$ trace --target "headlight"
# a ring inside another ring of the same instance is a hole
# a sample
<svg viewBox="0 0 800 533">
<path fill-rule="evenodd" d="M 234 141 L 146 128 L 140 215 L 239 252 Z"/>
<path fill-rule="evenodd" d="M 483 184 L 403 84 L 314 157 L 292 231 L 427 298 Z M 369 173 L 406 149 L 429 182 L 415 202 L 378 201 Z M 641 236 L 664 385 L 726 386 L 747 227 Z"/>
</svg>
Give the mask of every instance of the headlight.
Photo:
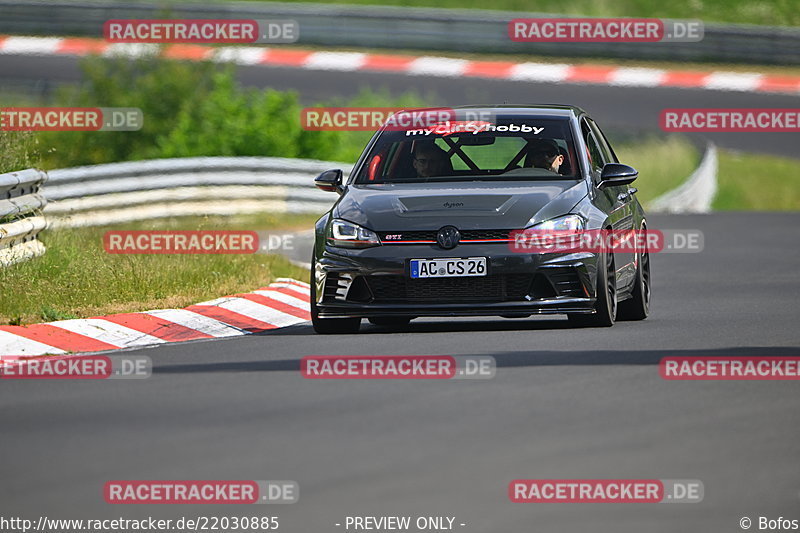
<svg viewBox="0 0 800 533">
<path fill-rule="evenodd" d="M 530 229 L 550 231 L 581 231 L 584 227 L 584 219 L 578 215 L 567 215 L 545 221 L 525 229 Z"/>
<path fill-rule="evenodd" d="M 350 222 L 339 219 L 334 219 L 329 227 L 327 238 L 328 244 L 339 247 L 352 248 L 365 248 L 375 246 L 379 246 L 381 243 L 377 235 L 372 231 Z"/>
</svg>

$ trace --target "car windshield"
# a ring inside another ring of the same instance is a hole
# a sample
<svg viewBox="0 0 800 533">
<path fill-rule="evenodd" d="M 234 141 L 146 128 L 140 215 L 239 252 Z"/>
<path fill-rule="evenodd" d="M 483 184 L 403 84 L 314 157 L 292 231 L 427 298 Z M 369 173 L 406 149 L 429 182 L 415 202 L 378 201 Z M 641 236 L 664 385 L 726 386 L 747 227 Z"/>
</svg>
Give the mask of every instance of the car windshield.
<svg viewBox="0 0 800 533">
<path fill-rule="evenodd" d="M 365 159 L 361 170 L 356 177 L 355 183 L 365 184 L 458 181 L 483 181 L 575 179 L 578 174 L 576 154 L 569 119 L 562 119 L 512 116 L 498 117 L 492 121 L 451 121 L 415 129 L 382 132 Z"/>
</svg>

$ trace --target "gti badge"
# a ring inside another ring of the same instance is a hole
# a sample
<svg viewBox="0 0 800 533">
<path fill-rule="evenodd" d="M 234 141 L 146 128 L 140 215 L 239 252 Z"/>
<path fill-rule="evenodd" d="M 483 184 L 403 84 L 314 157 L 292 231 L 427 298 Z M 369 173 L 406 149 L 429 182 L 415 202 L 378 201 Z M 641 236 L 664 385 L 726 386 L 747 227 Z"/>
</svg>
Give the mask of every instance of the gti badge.
<svg viewBox="0 0 800 533">
<path fill-rule="evenodd" d="M 441 248 L 448 250 L 454 248 L 459 244 L 461 236 L 459 230 L 453 226 L 445 226 L 440 229 L 437 235 L 437 241 Z"/>
</svg>

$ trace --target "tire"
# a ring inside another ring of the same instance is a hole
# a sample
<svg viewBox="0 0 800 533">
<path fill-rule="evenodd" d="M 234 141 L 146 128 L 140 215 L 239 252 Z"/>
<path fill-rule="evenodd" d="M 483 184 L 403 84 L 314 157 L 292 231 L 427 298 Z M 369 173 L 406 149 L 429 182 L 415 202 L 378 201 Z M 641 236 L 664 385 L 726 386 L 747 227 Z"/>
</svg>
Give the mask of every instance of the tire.
<svg viewBox="0 0 800 533">
<path fill-rule="evenodd" d="M 414 317 L 401 316 L 396 317 L 382 317 L 368 318 L 369 322 L 375 325 L 382 326 L 391 326 L 398 327 L 407 325 Z"/>
<path fill-rule="evenodd" d="M 597 289 L 597 298 L 594 308 L 595 314 L 568 314 L 568 319 L 573 325 L 583 327 L 609 327 L 614 325 L 617 314 L 616 272 L 614 254 L 603 252 L 598 256 Z"/>
<path fill-rule="evenodd" d="M 316 288 L 314 276 L 314 262 L 312 257 L 311 280 L 311 291 L 310 312 L 312 319 L 312 325 L 315 332 L 319 334 L 355 334 L 360 330 L 361 318 L 319 318 L 316 302 Z"/>
<path fill-rule="evenodd" d="M 618 312 L 618 318 L 621 320 L 643 320 L 647 318 L 649 314 L 651 292 L 650 277 L 650 264 L 648 251 L 646 249 L 640 253 L 633 290 L 630 299 L 620 302 Z"/>
</svg>

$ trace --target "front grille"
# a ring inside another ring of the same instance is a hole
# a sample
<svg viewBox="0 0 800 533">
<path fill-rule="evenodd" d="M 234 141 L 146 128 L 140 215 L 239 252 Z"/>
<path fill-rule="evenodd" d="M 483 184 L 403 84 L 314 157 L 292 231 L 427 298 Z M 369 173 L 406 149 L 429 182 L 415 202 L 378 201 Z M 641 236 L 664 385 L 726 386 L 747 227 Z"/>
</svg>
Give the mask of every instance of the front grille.
<svg viewBox="0 0 800 533">
<path fill-rule="evenodd" d="M 438 230 L 425 230 L 423 231 L 395 231 L 379 232 L 378 235 L 382 243 L 386 244 L 390 244 L 394 241 L 431 241 L 435 243 Z"/>
<path fill-rule="evenodd" d="M 511 230 L 465 230 L 461 232 L 461 240 L 481 240 L 504 239 L 508 239 Z"/>
<path fill-rule="evenodd" d="M 364 277 L 376 303 L 430 302 L 435 303 L 472 302 L 490 302 L 523 301 L 528 293 L 532 278 L 531 274 L 510 274 L 508 275 L 492 275 L 476 277 L 465 277 L 414 279 L 394 275 L 372 276 Z"/>
<path fill-rule="evenodd" d="M 419 241 L 425 241 L 436 242 L 438 230 L 421 230 L 419 231 L 393 231 L 379 232 L 378 234 L 383 244 L 391 244 L 394 242 Z M 460 230 L 462 241 L 473 240 L 485 240 L 508 239 L 509 233 L 513 230 L 493 229 L 487 230 Z"/>
</svg>

